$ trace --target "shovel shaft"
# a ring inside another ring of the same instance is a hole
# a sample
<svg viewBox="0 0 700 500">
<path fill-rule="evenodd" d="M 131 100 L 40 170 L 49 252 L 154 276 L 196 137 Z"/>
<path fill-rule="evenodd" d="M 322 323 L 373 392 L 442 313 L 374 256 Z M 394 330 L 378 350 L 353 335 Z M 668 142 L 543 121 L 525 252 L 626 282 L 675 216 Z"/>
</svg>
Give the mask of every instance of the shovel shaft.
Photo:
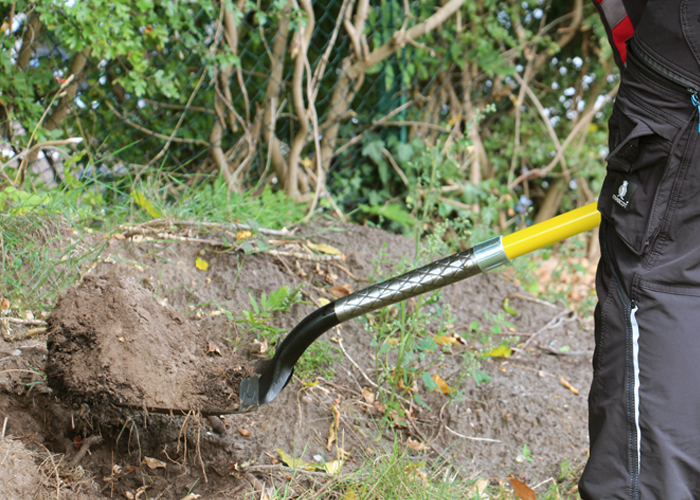
<svg viewBox="0 0 700 500">
<path fill-rule="evenodd" d="M 600 225 L 601 216 L 597 209 L 597 201 L 548 220 L 511 234 L 502 238 L 503 247 L 507 257 L 511 260 L 567 238 L 592 229 Z"/>
</svg>

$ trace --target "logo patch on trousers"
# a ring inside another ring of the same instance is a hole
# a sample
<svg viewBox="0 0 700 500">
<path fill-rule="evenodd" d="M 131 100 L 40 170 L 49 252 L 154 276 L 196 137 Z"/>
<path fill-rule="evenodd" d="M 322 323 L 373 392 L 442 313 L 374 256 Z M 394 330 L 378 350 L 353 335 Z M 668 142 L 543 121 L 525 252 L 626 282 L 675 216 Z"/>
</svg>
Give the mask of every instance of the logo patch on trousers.
<svg viewBox="0 0 700 500">
<path fill-rule="evenodd" d="M 624 209 L 628 211 L 631 200 L 638 186 L 635 184 L 619 176 L 615 185 L 616 192 L 612 196 L 613 200 Z"/>
</svg>

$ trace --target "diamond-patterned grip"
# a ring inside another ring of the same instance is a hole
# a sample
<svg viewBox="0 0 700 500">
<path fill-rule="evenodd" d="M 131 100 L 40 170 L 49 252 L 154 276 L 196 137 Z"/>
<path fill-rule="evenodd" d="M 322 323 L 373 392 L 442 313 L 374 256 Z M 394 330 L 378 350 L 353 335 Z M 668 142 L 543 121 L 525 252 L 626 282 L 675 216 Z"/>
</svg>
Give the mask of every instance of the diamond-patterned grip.
<svg viewBox="0 0 700 500">
<path fill-rule="evenodd" d="M 378 309 L 440 288 L 477 274 L 481 272 L 476 260 L 472 249 L 468 249 L 399 276 L 371 286 L 335 301 L 335 313 L 341 323 L 353 318 Z"/>
</svg>

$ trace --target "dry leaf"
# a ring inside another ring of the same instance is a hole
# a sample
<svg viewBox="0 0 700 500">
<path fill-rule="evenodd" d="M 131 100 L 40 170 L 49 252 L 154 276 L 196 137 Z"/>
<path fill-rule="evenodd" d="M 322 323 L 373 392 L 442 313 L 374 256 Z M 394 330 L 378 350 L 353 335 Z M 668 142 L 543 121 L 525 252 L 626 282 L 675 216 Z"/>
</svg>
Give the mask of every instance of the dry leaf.
<svg viewBox="0 0 700 500">
<path fill-rule="evenodd" d="M 409 437 L 406 441 L 406 445 L 411 449 L 414 451 L 419 452 L 424 450 L 428 447 L 425 444 L 419 441 L 413 439 Z"/>
<path fill-rule="evenodd" d="M 459 343 L 463 345 L 467 345 L 467 342 L 465 338 L 456 332 L 453 332 L 452 335 Z"/>
<path fill-rule="evenodd" d="M 327 445 L 326 449 L 330 452 L 332 448 L 333 443 L 336 441 L 337 435 L 337 431 L 335 423 L 335 421 L 332 421 L 329 427 L 329 435 L 327 441 Z"/>
<path fill-rule="evenodd" d="M 472 486 L 468 491 L 467 498 L 470 498 L 478 496 L 478 498 L 486 498 L 484 494 L 489 484 L 489 478 L 479 478 Z"/>
<path fill-rule="evenodd" d="M 329 292 L 335 296 L 335 297 L 340 298 L 344 297 L 350 294 L 351 292 L 350 286 L 346 284 L 347 285 L 338 285 L 334 286 L 329 289 Z"/>
<path fill-rule="evenodd" d="M 370 404 L 370 405 L 374 403 L 375 399 L 375 395 L 369 387 L 364 387 L 362 390 L 362 396 L 366 403 Z"/>
<path fill-rule="evenodd" d="M 324 297 L 320 297 L 319 299 L 318 297 L 318 301 L 321 306 L 324 306 L 330 303 L 330 301 Z"/>
<path fill-rule="evenodd" d="M 0 300 L 0 310 L 6 310 L 10 309 L 10 302 L 7 298 L 3 298 L 1 299 Z"/>
<path fill-rule="evenodd" d="M 241 241 L 250 238 L 252 235 L 253 234 L 249 231 L 240 231 L 236 233 L 236 235 L 237 241 Z"/>
<path fill-rule="evenodd" d="M 519 500 L 536 500 L 535 492 L 524 482 L 519 480 L 512 475 L 509 475 L 509 480 L 514 490 L 514 493 Z"/>
<path fill-rule="evenodd" d="M 242 436 L 247 437 L 250 435 L 250 431 L 249 431 L 245 429 L 238 429 L 238 431 Z"/>
<path fill-rule="evenodd" d="M 489 352 L 484 354 L 484 356 L 504 358 L 504 357 L 508 357 L 512 355 L 512 351 L 510 347 L 506 345 L 500 345 Z"/>
<path fill-rule="evenodd" d="M 342 255 L 342 252 L 336 248 L 326 244 L 315 244 L 311 242 L 307 242 L 307 246 L 311 249 L 328 255 Z"/>
<path fill-rule="evenodd" d="M 560 379 L 560 381 L 564 387 L 568 389 L 576 395 L 578 395 L 580 391 L 569 383 L 564 377 L 563 374 Z"/>
<path fill-rule="evenodd" d="M 157 218 L 161 217 L 161 215 L 151 202 L 141 193 L 135 190 L 131 190 L 131 195 L 137 205 L 145 209 L 153 218 Z"/>
<path fill-rule="evenodd" d="M 199 257 L 196 258 L 195 267 L 198 269 L 202 271 L 207 271 L 209 267 L 209 266 L 208 262 L 203 259 Z"/>
<path fill-rule="evenodd" d="M 328 462 L 324 463 L 324 468 L 327 474 L 332 476 L 333 475 L 337 474 L 340 470 L 343 464 L 343 460 L 335 460 Z"/>
<path fill-rule="evenodd" d="M 194 493 L 189 493 L 187 496 L 182 499 L 183 500 L 196 500 L 200 498 L 202 496 Z"/>
<path fill-rule="evenodd" d="M 443 394 L 447 394 L 451 393 L 451 390 L 445 381 L 445 380 L 436 373 L 434 373 L 433 377 L 433 381 L 437 384 L 440 390 Z"/>
<path fill-rule="evenodd" d="M 211 355 L 217 354 L 220 356 L 222 356 L 222 354 L 218 346 L 210 342 L 208 347 L 208 351 L 207 354 L 213 354 Z"/>
<path fill-rule="evenodd" d="M 339 428 L 340 417 L 340 413 L 338 409 L 337 404 L 334 404 L 330 407 L 334 417 L 330 425 L 329 430 L 329 435 L 327 443 L 327 451 L 331 451 L 333 443 L 337 440 L 337 432 Z"/>
<path fill-rule="evenodd" d="M 350 489 L 350 490 L 346 492 L 342 500 L 356 500 L 356 495 L 353 489 Z"/>
<path fill-rule="evenodd" d="M 150 469 L 154 470 L 160 468 L 166 468 L 166 464 L 163 462 L 154 458 L 148 457 L 144 457 L 142 464 L 143 464 L 147 465 Z"/>
<path fill-rule="evenodd" d="M 276 449 L 281 459 L 288 467 L 293 468 L 301 468 L 305 470 L 313 470 L 320 466 L 316 464 L 309 463 L 300 458 L 295 458 L 288 455 L 287 453 L 280 449 Z"/>
<path fill-rule="evenodd" d="M 435 342 L 439 345 L 451 344 L 455 344 L 458 342 L 456 338 L 449 336 L 434 335 Z"/>
<path fill-rule="evenodd" d="M 414 380 L 412 381 L 412 385 L 408 388 L 404 382 L 404 380 L 402 376 L 399 380 L 397 385 L 399 389 L 412 392 L 418 392 L 418 386 L 416 381 Z"/>
<path fill-rule="evenodd" d="M 265 354 L 268 350 L 269 349 L 268 340 L 264 339 L 261 341 L 254 339 L 252 348 L 254 349 L 256 353 L 263 354 Z"/>
</svg>

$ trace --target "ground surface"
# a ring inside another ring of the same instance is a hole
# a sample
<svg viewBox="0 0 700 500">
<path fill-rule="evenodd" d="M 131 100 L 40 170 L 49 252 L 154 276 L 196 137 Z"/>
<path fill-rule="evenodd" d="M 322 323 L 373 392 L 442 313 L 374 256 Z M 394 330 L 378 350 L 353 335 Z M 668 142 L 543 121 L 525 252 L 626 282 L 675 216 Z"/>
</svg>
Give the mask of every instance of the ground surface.
<svg viewBox="0 0 700 500">
<path fill-rule="evenodd" d="M 126 394 L 132 406 L 159 400 L 162 405 L 208 404 L 201 394 L 231 392 L 230 371 L 249 369 L 266 356 L 265 348 L 276 339 L 260 335 L 244 321 L 243 311 L 254 311 L 251 295 L 257 302 L 284 286 L 300 290 L 300 299 L 287 311 L 271 311 L 261 326 L 289 330 L 324 299 L 333 300 L 339 289 L 359 290 L 379 277 L 388 278 L 412 262 L 416 244 L 402 237 L 371 228 L 317 223 L 287 235 L 227 233 L 170 232 L 126 229 L 109 237 L 95 234 L 80 241 L 95 250 L 96 260 L 83 263 L 84 283 L 62 299 L 62 308 L 49 319 L 51 360 L 44 336 L 15 340 L 27 329 L 15 323 L 5 324 L 0 347 L 0 491 L 5 499 L 46 498 L 145 498 L 184 499 L 190 492 L 208 498 L 265 498 L 259 491 L 272 485 L 280 487 L 294 476 L 289 497 L 328 481 L 324 471 L 293 473 L 283 464 L 278 450 L 313 463 L 344 459 L 343 471 L 350 471 L 367 456 L 398 443 L 413 455 L 451 466 L 463 478 L 503 478 L 512 472 L 534 485 L 558 476 L 563 460 L 580 465 L 587 455 L 586 396 L 591 379 L 592 323 L 556 306 L 535 300 L 517 286 L 493 275 L 472 278 L 443 290 L 443 303 L 450 304 L 454 320 L 452 330 L 468 342 L 448 344 L 417 364 L 438 360 L 430 368 L 464 396 L 458 402 L 416 380 L 415 391 L 431 410 L 404 398 L 406 415 L 395 419 L 377 396 L 377 347 L 364 319 L 349 322 L 321 337 L 335 340 L 335 375 L 293 381 L 273 402 L 254 413 L 213 418 L 159 415 L 110 405 Z M 517 349 L 509 357 L 482 359 L 480 370 L 492 379 L 477 385 L 474 376 L 460 377 L 464 356 L 479 343 L 468 335 L 476 320 L 484 331 L 498 331 L 493 340 L 509 339 Z M 344 260 L 325 254 L 307 258 L 309 245 L 328 244 L 342 252 Z M 244 245 L 233 251 L 192 239 L 237 240 Z M 67 246 L 75 236 L 74 229 L 58 228 Z M 55 391 L 33 371 L 45 367 Z M 215 380 L 191 379 L 199 372 L 220 374 Z M 422 333 L 427 337 L 440 326 L 433 323 Z M 167 353 L 178 351 L 177 360 L 167 358 Z M 503 317 L 505 298 L 511 313 Z M 495 322 L 511 323 L 499 329 Z"/>
</svg>

